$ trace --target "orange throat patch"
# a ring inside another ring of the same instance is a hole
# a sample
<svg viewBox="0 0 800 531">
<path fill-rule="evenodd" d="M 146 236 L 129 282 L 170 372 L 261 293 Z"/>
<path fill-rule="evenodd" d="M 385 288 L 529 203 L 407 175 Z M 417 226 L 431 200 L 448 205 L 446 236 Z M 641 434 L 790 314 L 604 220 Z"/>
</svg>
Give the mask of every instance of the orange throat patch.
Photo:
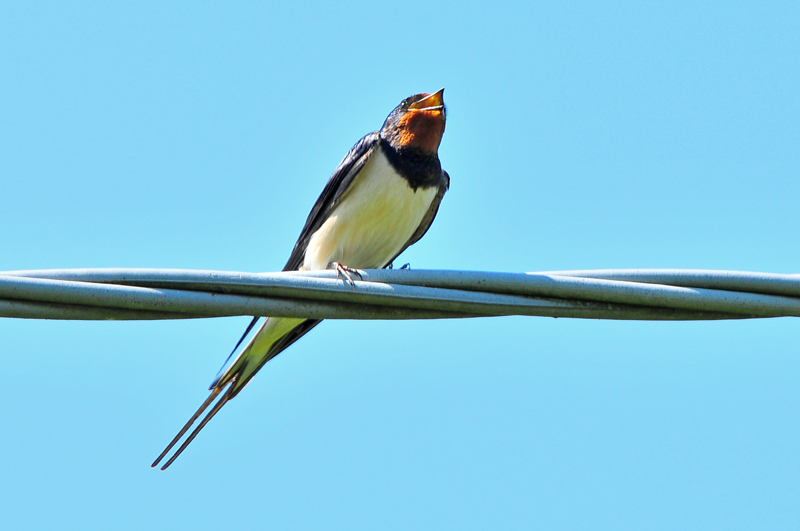
<svg viewBox="0 0 800 531">
<path fill-rule="evenodd" d="M 410 146 L 417 147 L 430 152 L 436 152 L 440 144 L 445 128 L 445 120 L 442 111 L 438 110 L 433 110 L 415 111 L 413 110 L 406 113 L 400 120 L 398 125 L 400 130 L 399 140 L 402 146 Z"/>
</svg>

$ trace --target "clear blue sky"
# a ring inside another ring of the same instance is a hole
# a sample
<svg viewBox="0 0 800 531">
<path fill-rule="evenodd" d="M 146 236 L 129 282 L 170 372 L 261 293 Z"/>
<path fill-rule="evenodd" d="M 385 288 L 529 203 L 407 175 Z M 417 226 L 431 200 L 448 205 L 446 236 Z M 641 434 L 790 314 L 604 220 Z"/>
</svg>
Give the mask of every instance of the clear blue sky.
<svg viewBox="0 0 800 531">
<path fill-rule="evenodd" d="M 448 124 L 440 155 L 453 183 L 430 233 L 403 257 L 412 267 L 520 271 L 602 268 L 701 268 L 800 273 L 800 29 L 797 2 L 553 3 L 288 2 L 281 6 L 258 3 L 3 3 L 0 13 L 0 268 L 149 267 L 271 271 L 281 268 L 321 187 L 348 148 L 409 94 L 446 87 Z M 327 322 L 271 363 L 216 419 L 166 474 L 148 465 L 207 394 L 205 390 L 246 323 L 247 318 L 176 322 L 57 322 L 0 319 L 0 360 L 7 376 L 0 390 L 0 511 L 5 529 L 208 529 L 272 527 L 278 529 L 787 529 L 800 527 L 800 319 L 738 322 L 650 323 L 516 318 L 431 322 Z"/>
</svg>

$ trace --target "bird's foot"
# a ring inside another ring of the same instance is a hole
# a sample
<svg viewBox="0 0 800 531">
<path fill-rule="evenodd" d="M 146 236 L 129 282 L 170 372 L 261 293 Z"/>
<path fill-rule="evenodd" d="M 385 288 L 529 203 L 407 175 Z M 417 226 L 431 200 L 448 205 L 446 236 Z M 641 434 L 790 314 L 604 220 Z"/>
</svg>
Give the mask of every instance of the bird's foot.
<svg viewBox="0 0 800 531">
<path fill-rule="evenodd" d="M 354 281 L 351 275 L 355 275 L 359 277 L 360 281 L 364 279 L 361 273 L 358 269 L 349 267 L 338 262 L 331 262 L 328 266 L 329 269 L 335 269 L 337 272 L 337 277 L 344 277 L 345 281 L 355 290 L 355 286 Z"/>
<path fill-rule="evenodd" d="M 410 269 L 410 263 L 405 263 L 404 265 L 400 267 L 400 270 L 406 270 Z"/>
</svg>

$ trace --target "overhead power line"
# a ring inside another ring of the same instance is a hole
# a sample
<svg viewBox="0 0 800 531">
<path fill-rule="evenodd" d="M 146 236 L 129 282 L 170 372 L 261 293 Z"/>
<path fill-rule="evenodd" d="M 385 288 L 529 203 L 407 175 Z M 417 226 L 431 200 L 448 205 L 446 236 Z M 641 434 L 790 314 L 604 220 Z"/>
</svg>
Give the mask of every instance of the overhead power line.
<svg viewBox="0 0 800 531">
<path fill-rule="evenodd" d="M 700 270 L 600 270 L 523 273 L 500 273 L 440 270 L 368 270 L 355 277 L 355 289 L 331 271 L 263 273 L 157 269 L 68 269 L 0 272 L 0 317 L 79 320 L 142 320 L 200 318 L 251 315 L 337 319 L 432 319 L 515 315 L 626 320 L 705 320 L 800 316 L 800 275 Z"/>
</svg>

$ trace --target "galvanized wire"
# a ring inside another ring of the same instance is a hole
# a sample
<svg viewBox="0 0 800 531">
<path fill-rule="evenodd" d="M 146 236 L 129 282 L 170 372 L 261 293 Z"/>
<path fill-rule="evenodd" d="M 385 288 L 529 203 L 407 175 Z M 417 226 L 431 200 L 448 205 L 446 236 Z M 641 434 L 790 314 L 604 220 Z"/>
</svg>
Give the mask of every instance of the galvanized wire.
<svg viewBox="0 0 800 531">
<path fill-rule="evenodd" d="M 249 315 L 335 319 L 436 319 L 515 315 L 607 319 L 660 320 L 697 320 L 800 316 L 800 275 L 698 270 L 612 270 L 521 273 L 415 270 L 368 270 L 355 277 L 355 288 L 331 271 L 263 273 L 187 270 L 135 269 L 74 269 L 62 270 L 11 271 L 0 273 L 0 317 L 82 320 L 137 320 L 198 318 Z"/>
</svg>

